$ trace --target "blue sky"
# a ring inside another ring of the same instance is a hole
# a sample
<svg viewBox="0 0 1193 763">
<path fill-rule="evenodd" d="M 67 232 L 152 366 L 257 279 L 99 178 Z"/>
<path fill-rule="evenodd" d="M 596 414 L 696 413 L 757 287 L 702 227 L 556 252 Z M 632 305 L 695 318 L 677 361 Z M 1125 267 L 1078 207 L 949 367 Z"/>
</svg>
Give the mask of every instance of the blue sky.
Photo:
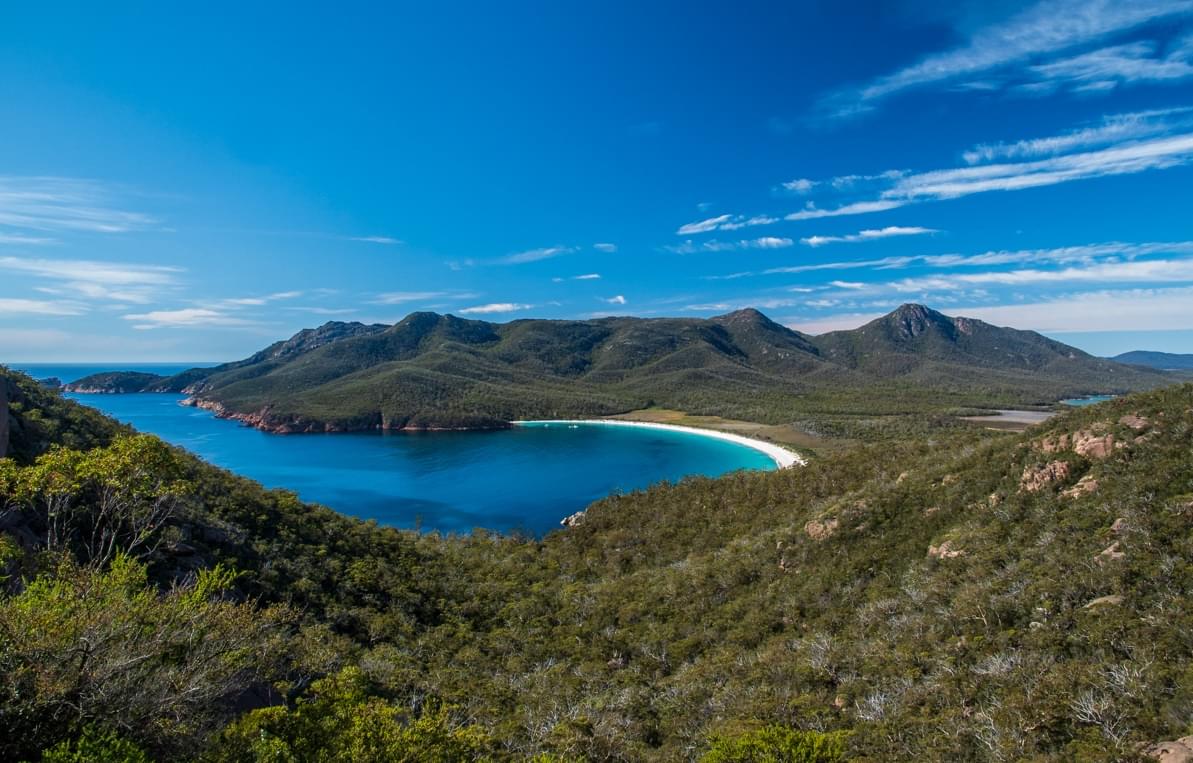
<svg viewBox="0 0 1193 763">
<path fill-rule="evenodd" d="M 161 5 L 29 3 L 6 7 L 0 27 L 0 361 L 233 360 L 297 330 L 329 320 L 394 321 L 423 309 L 494 320 L 615 314 L 708 316 L 749 305 L 808 333 L 852 327 L 907 301 L 1048 334 L 1100 354 L 1139 348 L 1193 352 L 1193 0 L 930 3 L 688 3 L 336 4 L 203 4 L 203 13 Z"/>
</svg>

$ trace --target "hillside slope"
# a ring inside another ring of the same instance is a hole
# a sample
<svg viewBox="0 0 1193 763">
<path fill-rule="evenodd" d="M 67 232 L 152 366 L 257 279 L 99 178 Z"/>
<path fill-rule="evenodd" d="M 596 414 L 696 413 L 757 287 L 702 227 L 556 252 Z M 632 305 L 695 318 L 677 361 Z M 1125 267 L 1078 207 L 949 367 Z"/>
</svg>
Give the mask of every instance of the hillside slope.
<svg viewBox="0 0 1193 763">
<path fill-rule="evenodd" d="M 87 392 L 96 388 L 180 391 L 193 395 L 196 403 L 262 428 L 283 432 L 365 429 L 499 427 L 514 419 L 601 416 L 653 406 L 765 422 L 789 421 L 798 414 L 818 411 L 901 413 L 983 405 L 1047 404 L 1063 397 L 1096 392 L 1118 393 L 1157 386 L 1169 381 L 1162 373 L 1100 359 L 1034 333 L 1000 328 L 969 319 L 948 317 L 919 305 L 905 305 L 890 315 L 854 331 L 807 337 L 748 309 L 709 319 L 604 318 L 586 321 L 521 320 L 500 324 L 415 312 L 392 327 L 336 323 L 303 332 L 245 360 L 209 369 L 195 369 L 167 379 L 102 375 L 79 380 L 67 388 Z"/>
<path fill-rule="evenodd" d="M 244 572 L 237 585 L 264 603 L 288 601 L 308 618 L 306 629 L 269 649 L 321 675 L 355 664 L 367 679 L 365 692 L 399 707 L 440 700 L 490 735 L 498 755 L 520 758 L 542 751 L 593 760 L 669 760 L 697 758 L 717 738 L 738 737 L 765 726 L 848 733 L 847 756 L 875 760 L 1118 760 L 1193 731 L 1193 564 L 1193 385 L 1182 385 L 1075 410 L 1021 435 L 994 435 L 977 429 L 862 447 L 794 470 L 692 480 L 599 501 L 576 526 L 538 541 L 484 536 L 448 539 L 381 528 L 315 508 L 181 456 L 197 490 L 186 506 L 184 544 L 169 546 L 155 567 L 168 573 L 231 560 Z M 93 417 L 29 383 L 18 384 L 45 431 L 75 431 L 70 421 Z M 136 740 L 156 750 L 185 728 L 163 723 Z M 0 713 L 19 711 L 25 695 L 0 697 Z"/>
<path fill-rule="evenodd" d="M 1189 371 L 1193 370 L 1193 354 L 1183 354 L 1149 351 L 1131 351 L 1116 356 L 1110 359 L 1119 363 L 1143 366 L 1160 370 L 1176 370 Z"/>
</svg>

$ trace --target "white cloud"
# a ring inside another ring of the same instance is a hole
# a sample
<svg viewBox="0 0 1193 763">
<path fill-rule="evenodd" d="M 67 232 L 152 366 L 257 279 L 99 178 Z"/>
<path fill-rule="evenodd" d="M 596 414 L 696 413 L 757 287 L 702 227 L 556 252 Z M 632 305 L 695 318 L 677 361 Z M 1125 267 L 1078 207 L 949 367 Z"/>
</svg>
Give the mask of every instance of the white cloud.
<svg viewBox="0 0 1193 763">
<path fill-rule="evenodd" d="M 846 204 L 836 208 L 828 209 L 820 209 L 810 203 L 806 208 L 786 215 L 784 219 L 790 221 L 795 221 L 826 218 L 887 211 L 903 206 L 907 202 L 890 200 L 878 200 L 876 201 L 865 201 Z"/>
<path fill-rule="evenodd" d="M 1148 24 L 1163 18 L 1193 12 L 1193 3 L 1188 0 L 1135 0 L 1129 3 L 1118 0 L 1045 0 L 1002 21 L 977 30 L 966 43 L 954 49 L 930 55 L 917 63 L 877 79 L 857 90 L 838 94 L 826 104 L 840 115 L 867 109 L 866 104 L 910 88 L 942 83 L 966 77 L 973 77 L 1011 65 L 1022 64 L 1041 56 L 1052 55 Z"/>
<path fill-rule="evenodd" d="M 156 221 L 148 215 L 116 209 L 110 203 L 115 195 L 110 188 L 94 181 L 73 178 L 0 176 L 0 224 L 23 229 L 47 231 L 72 231 L 106 233 L 117 233 L 148 228 Z"/>
<path fill-rule="evenodd" d="M 728 214 L 724 214 L 698 222 L 683 225 L 676 231 L 677 235 L 691 235 L 710 231 L 718 229 L 720 225 L 731 220 L 732 216 Z"/>
<path fill-rule="evenodd" d="M 573 277 L 573 280 L 596 280 L 601 278 L 601 275 L 597 273 L 590 273 L 588 274 L 584 274 L 578 275 Z"/>
<path fill-rule="evenodd" d="M 699 243 L 689 240 L 677 245 L 669 245 L 662 247 L 668 251 L 679 254 L 685 254 L 747 250 L 771 250 L 787 248 L 793 246 L 795 242 L 791 238 L 771 237 L 762 237 L 753 239 L 746 239 L 735 241 L 720 241 L 715 239 Z"/>
<path fill-rule="evenodd" d="M 530 309 L 535 306 L 530 304 L 508 303 L 490 303 L 459 309 L 460 314 L 493 314 L 506 313 Z"/>
<path fill-rule="evenodd" d="M 175 267 L 80 260 L 57 260 L 13 257 L 0 257 L 0 269 L 21 273 L 55 282 L 57 287 L 39 289 L 48 293 L 71 293 L 91 299 L 105 299 L 144 304 L 156 297 L 161 290 L 176 285 L 176 274 L 182 271 Z"/>
<path fill-rule="evenodd" d="M 803 195 L 811 192 L 814 187 L 818 185 L 817 181 L 805 178 L 799 178 L 782 183 L 782 188 L 789 192 Z"/>
<path fill-rule="evenodd" d="M 1106 176 L 1137 173 L 1152 169 L 1163 169 L 1185 164 L 1193 157 L 1193 132 L 1118 145 L 1102 149 L 1053 157 L 1036 161 L 973 166 L 917 173 L 901 178 L 880 195 L 883 199 L 900 203 L 929 199 L 950 199 L 982 192 L 1018 190 Z"/>
<path fill-rule="evenodd" d="M 578 251 L 577 247 L 561 246 L 554 246 L 522 251 L 501 258 L 498 262 L 502 264 L 523 264 L 548 259 Z"/>
<path fill-rule="evenodd" d="M 446 299 L 455 301 L 475 298 L 478 294 L 469 292 L 433 291 L 398 291 L 379 294 L 370 302 L 374 304 L 402 304 L 412 302 L 425 302 Z"/>
<path fill-rule="evenodd" d="M 866 260 L 852 260 L 773 268 L 761 272 L 761 274 L 788 274 L 824 270 L 865 269 L 895 269 L 917 264 L 935 267 L 985 266 L 1033 263 L 1068 264 L 1077 263 L 1091 263 L 1100 258 L 1117 257 L 1131 259 L 1152 254 L 1193 254 L 1193 241 L 1151 243 L 1124 243 L 1116 242 L 1034 250 L 994 250 L 972 255 L 956 254 L 895 256 Z M 736 278 L 759 274 L 755 273 L 741 273 L 719 278 Z"/>
<path fill-rule="evenodd" d="M 1193 282 L 1193 258 L 1122 262 L 1108 262 L 1079 267 L 1068 267 L 1055 270 L 1023 269 L 974 273 L 953 273 L 936 276 L 903 279 L 885 285 L 898 292 L 915 293 L 932 290 L 945 291 L 963 286 L 982 285 L 1025 286 L 1048 284 L 1070 284 L 1089 282 L 1113 284 L 1136 282 L 1140 283 Z"/>
<path fill-rule="evenodd" d="M 1070 84 L 1077 91 L 1110 90 L 1121 84 L 1151 81 L 1175 81 L 1193 76 L 1193 67 L 1180 50 L 1166 57 L 1157 56 L 1157 44 L 1149 39 L 1104 48 L 1031 67 L 1029 71 L 1042 82 L 1055 88 Z"/>
<path fill-rule="evenodd" d="M 144 330 L 163 328 L 224 327 L 240 327 L 256 325 L 256 322 L 231 316 L 221 311 L 208 308 L 184 308 L 173 310 L 161 310 L 138 314 L 129 314 L 122 317 L 126 320 L 134 322 L 133 328 Z"/>
<path fill-rule="evenodd" d="M 1019 304 L 959 308 L 956 312 L 993 323 L 1047 332 L 1130 331 L 1193 329 L 1193 287 L 1111 290 L 1090 291 Z"/>
<path fill-rule="evenodd" d="M 983 144 L 974 147 L 963 154 L 964 161 L 970 165 L 1001 159 L 1023 159 L 1054 155 L 1081 149 L 1108 145 L 1168 133 L 1175 127 L 1190 126 L 1189 114 L 1193 108 L 1182 108 L 1146 111 L 1104 116 L 1097 126 L 1079 129 L 1056 136 L 1005 143 Z M 1170 119 L 1174 115 L 1180 118 L 1175 122 Z"/>
<path fill-rule="evenodd" d="M 290 299 L 302 296 L 303 292 L 299 291 L 291 291 L 289 292 L 281 292 L 259 297 L 230 298 L 221 300 L 220 305 L 226 307 L 251 306 L 258 306 L 265 305 L 273 301 Z"/>
<path fill-rule="evenodd" d="M 387 236 L 349 236 L 347 240 L 358 242 L 371 243 L 385 245 L 397 245 L 404 242 L 399 239 Z"/>
<path fill-rule="evenodd" d="M 83 306 L 76 303 L 56 301 L 33 300 L 22 298 L 0 298 L 0 315 L 22 315 L 74 316 L 82 314 L 86 310 Z"/>
<path fill-rule="evenodd" d="M 618 295 L 613 297 L 602 300 L 610 304 L 625 305 L 627 302 L 626 298 L 622 295 Z"/>
<path fill-rule="evenodd" d="M 317 315 L 325 315 L 329 316 L 336 315 L 345 315 L 357 312 L 354 308 L 331 308 L 316 306 L 289 306 L 284 309 L 299 312 L 304 312 Z"/>
<path fill-rule="evenodd" d="M 894 237 L 922 235 L 935 233 L 939 231 L 930 228 L 911 226 L 889 226 L 884 228 L 863 230 L 858 233 L 840 236 L 814 236 L 801 239 L 801 243 L 813 247 L 817 247 L 832 243 L 846 242 L 851 243 Z"/>
<path fill-rule="evenodd" d="M 604 253 L 612 253 L 616 252 L 618 248 L 616 244 L 604 242 L 593 244 L 593 248 Z"/>
<path fill-rule="evenodd" d="M 41 237 L 0 233 L 0 244 L 13 245 L 45 245 L 57 243 L 55 239 L 47 237 Z"/>
</svg>

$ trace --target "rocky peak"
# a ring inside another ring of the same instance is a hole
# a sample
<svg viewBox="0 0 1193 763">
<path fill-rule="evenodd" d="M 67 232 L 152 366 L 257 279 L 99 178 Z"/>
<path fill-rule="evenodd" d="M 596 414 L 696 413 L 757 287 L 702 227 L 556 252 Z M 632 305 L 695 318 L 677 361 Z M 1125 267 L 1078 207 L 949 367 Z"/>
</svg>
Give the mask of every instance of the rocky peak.
<svg viewBox="0 0 1193 763">
<path fill-rule="evenodd" d="M 304 353 L 343 338 L 377 333 L 388 328 L 382 324 L 365 324 L 358 322 L 330 321 L 316 328 L 301 330 L 289 339 L 274 346 L 269 353 L 270 358 L 283 358 Z"/>
<path fill-rule="evenodd" d="M 923 305 L 912 303 L 907 303 L 902 305 L 886 317 L 886 321 L 900 338 L 911 339 L 926 333 L 933 328 L 945 329 L 947 333 L 951 333 L 953 329 L 959 328 L 952 319 Z"/>
</svg>

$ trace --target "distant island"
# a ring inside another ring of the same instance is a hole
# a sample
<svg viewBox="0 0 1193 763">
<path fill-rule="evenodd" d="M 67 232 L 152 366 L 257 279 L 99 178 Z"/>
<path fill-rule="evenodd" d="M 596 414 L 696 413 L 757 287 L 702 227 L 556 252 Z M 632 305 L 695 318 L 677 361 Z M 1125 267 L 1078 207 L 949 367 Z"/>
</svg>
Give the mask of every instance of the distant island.
<svg viewBox="0 0 1193 763">
<path fill-rule="evenodd" d="M 1120 363 L 1142 366 L 1161 370 L 1180 371 L 1193 371 L 1193 354 L 1179 354 L 1151 351 L 1131 351 L 1115 356 L 1111 359 Z"/>
<path fill-rule="evenodd" d="M 95 393 L 178 392 L 190 395 L 188 403 L 268 431 L 283 433 L 368 430 L 501 428 L 519 419 L 594 418 L 654 407 L 768 423 L 842 411 L 897 414 L 989 407 L 1044 406 L 1066 397 L 1150 389 L 1172 381 L 1164 372 L 1095 357 L 1034 332 L 997 327 L 974 319 L 948 316 L 921 305 L 908 304 L 857 329 L 809 336 L 780 325 L 752 308 L 707 319 L 614 317 L 589 320 L 521 320 L 500 324 L 426 312 L 413 313 L 395 325 L 332 322 L 302 331 L 243 360 L 168 376 L 128 372 L 97 373 L 66 385 L 67 391 Z"/>
</svg>

